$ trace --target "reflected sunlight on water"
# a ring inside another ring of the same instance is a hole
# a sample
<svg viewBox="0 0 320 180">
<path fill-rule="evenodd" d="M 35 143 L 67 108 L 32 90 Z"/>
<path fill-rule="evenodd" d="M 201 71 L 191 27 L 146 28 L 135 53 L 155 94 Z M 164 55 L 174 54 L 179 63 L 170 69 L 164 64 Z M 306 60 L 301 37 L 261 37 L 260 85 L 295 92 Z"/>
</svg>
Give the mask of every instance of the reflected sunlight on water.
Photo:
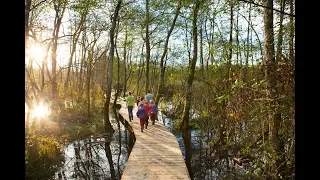
<svg viewBox="0 0 320 180">
<path fill-rule="evenodd" d="M 58 170 L 55 174 L 54 179 L 111 179 L 111 171 L 114 171 L 116 180 L 120 180 L 123 171 L 128 159 L 130 152 L 132 148 L 129 143 L 130 141 L 130 133 L 121 122 L 118 122 L 114 117 L 110 116 L 110 121 L 112 126 L 115 131 L 114 133 L 93 134 L 86 138 L 77 140 L 67 144 L 61 151 L 64 155 L 64 159 L 61 165 Z M 111 170 L 108 160 L 108 156 L 112 158 L 114 169 L 115 170 Z M 109 146 L 112 154 L 107 154 L 106 143 L 109 142 Z"/>
</svg>

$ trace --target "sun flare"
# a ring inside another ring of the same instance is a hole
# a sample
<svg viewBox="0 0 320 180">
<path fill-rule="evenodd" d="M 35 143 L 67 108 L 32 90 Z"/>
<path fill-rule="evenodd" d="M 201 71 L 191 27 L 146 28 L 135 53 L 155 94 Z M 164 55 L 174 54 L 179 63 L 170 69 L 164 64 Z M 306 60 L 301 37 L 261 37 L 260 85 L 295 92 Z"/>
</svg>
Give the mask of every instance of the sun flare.
<svg viewBox="0 0 320 180">
<path fill-rule="evenodd" d="M 33 44 L 30 48 L 28 52 L 29 56 L 29 58 L 31 58 L 35 60 L 39 63 L 42 62 L 43 59 L 45 54 L 45 50 L 44 49 L 41 45 L 37 44 Z"/>
<path fill-rule="evenodd" d="M 50 112 L 49 107 L 41 102 L 41 104 L 40 102 L 37 106 L 36 104 L 34 108 L 32 111 L 32 116 L 37 118 L 41 118 L 46 117 L 50 115 Z"/>
</svg>

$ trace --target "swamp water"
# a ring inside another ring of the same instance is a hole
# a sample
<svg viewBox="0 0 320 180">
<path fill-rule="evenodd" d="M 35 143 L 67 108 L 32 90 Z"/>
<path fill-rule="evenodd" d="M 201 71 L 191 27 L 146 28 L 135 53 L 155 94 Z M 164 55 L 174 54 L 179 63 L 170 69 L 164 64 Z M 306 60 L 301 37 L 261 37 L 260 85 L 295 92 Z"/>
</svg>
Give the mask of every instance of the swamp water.
<svg viewBox="0 0 320 180">
<path fill-rule="evenodd" d="M 111 125 L 115 131 L 113 134 L 102 134 L 88 137 L 85 139 L 75 141 L 66 146 L 62 149 L 63 153 L 64 159 L 59 170 L 55 173 L 54 179 L 81 179 L 90 180 L 92 179 L 97 180 L 120 179 L 123 171 L 128 160 L 129 155 L 132 149 L 134 141 L 135 140 L 132 134 L 126 128 L 123 124 L 123 118 L 119 116 L 113 114 L 110 118 Z M 111 167 L 109 162 L 112 162 Z"/>
<path fill-rule="evenodd" d="M 69 143 L 61 149 L 63 158 L 60 165 L 58 165 L 57 170 L 51 179 L 68 179 L 103 180 L 113 179 L 120 180 L 122 175 L 122 174 L 127 162 L 135 140 L 134 135 L 126 128 L 126 124 L 123 118 L 116 113 L 110 112 L 110 121 L 115 131 L 113 134 L 102 134 L 94 135 Z M 204 149 L 200 139 L 199 131 L 195 130 L 191 130 L 191 143 L 193 151 L 192 169 L 194 173 L 194 179 L 223 179 L 226 174 L 230 174 L 231 159 L 229 160 L 224 159 L 216 161 L 215 163 L 206 163 L 205 160 L 204 153 L 198 153 Z M 175 135 L 179 144 L 183 156 L 185 157 L 183 138 L 180 134 L 174 131 L 173 126 L 174 120 L 167 117 L 159 111 L 158 117 L 159 123 L 164 124 L 166 128 Z"/>
</svg>

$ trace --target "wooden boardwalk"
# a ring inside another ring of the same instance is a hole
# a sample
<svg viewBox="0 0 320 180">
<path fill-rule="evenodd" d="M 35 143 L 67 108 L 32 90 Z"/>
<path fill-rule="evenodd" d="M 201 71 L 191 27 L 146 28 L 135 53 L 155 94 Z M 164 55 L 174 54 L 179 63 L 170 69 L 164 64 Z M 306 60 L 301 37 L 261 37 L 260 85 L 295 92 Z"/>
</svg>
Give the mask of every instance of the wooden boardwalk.
<svg viewBox="0 0 320 180">
<path fill-rule="evenodd" d="M 139 120 L 136 115 L 137 107 L 135 106 L 133 111 L 134 119 L 132 122 L 129 121 L 127 107 L 126 109 L 125 101 L 119 100 L 118 102 L 121 106 L 119 112 L 123 117 L 129 124 L 133 129 L 136 139 L 135 143 L 131 152 L 127 163 L 121 178 L 123 180 L 170 180 L 181 179 L 186 180 L 190 179 L 190 177 L 181 151 L 177 140 L 175 136 L 162 124 L 160 124 L 157 120 L 153 126 L 149 119 L 149 126 L 142 133 L 140 130 Z"/>
</svg>

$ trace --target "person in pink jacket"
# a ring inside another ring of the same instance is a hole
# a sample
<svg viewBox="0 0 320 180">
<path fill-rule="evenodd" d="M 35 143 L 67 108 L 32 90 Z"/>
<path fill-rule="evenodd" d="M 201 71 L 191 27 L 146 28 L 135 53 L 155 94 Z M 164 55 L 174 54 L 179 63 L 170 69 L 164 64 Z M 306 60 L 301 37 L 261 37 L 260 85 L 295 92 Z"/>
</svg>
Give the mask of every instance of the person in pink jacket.
<svg viewBox="0 0 320 180">
<path fill-rule="evenodd" d="M 150 117 L 150 107 L 147 100 L 146 102 L 145 100 L 143 108 L 146 109 L 147 115 L 145 122 L 145 129 L 147 129 L 149 117 Z"/>
</svg>

